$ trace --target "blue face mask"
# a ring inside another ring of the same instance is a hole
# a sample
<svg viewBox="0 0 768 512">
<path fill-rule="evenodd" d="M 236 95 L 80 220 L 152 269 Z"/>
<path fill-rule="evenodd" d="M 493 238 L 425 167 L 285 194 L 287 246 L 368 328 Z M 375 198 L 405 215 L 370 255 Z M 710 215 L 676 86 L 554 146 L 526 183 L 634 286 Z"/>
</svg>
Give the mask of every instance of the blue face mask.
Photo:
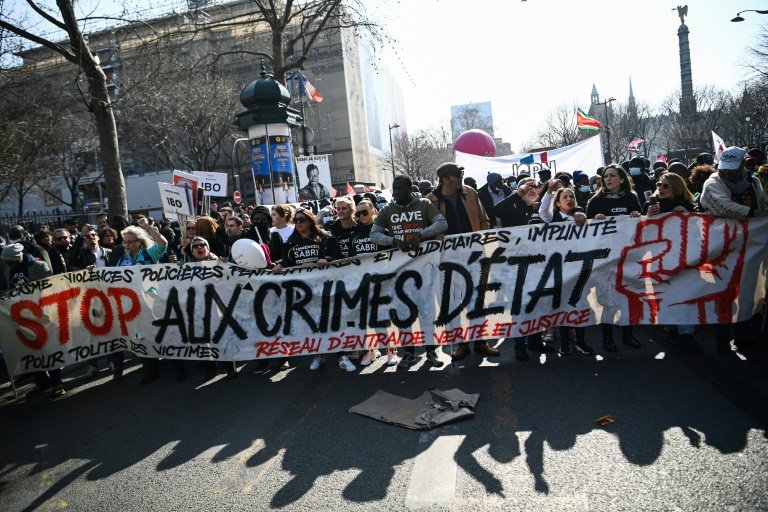
<svg viewBox="0 0 768 512">
<path fill-rule="evenodd" d="M 641 174 L 643 169 L 635 167 L 631 167 L 629 170 L 631 175 L 636 176 Z"/>
<path fill-rule="evenodd" d="M 516 182 L 512 183 L 509 186 L 511 190 L 515 190 L 519 187 L 518 186 Z"/>
<path fill-rule="evenodd" d="M 588 185 L 580 185 L 579 187 L 579 191 L 585 193 L 591 192 L 590 191 L 590 186 Z"/>
</svg>

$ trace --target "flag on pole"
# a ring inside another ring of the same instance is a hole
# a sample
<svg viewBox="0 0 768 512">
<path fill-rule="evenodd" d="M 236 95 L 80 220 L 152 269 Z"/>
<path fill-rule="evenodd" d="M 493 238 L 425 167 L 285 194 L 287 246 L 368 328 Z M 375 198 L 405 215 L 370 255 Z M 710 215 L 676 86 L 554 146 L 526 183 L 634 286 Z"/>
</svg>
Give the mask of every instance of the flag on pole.
<svg viewBox="0 0 768 512">
<path fill-rule="evenodd" d="M 631 153 L 639 153 L 641 148 L 644 143 L 645 142 L 643 138 L 635 138 L 629 142 L 627 147 L 627 151 Z"/>
<path fill-rule="evenodd" d="M 334 198 L 338 196 L 338 190 L 333 187 L 331 187 L 330 192 L 332 197 Z"/>
<path fill-rule="evenodd" d="M 726 148 L 724 140 L 712 130 L 713 143 L 714 147 L 714 157 L 713 159 L 715 163 L 719 162 L 721 155 Z"/>
<path fill-rule="evenodd" d="M 355 189 L 351 186 L 349 182 L 347 182 L 346 185 L 346 191 L 347 195 L 354 196 L 356 193 Z"/>
<path fill-rule="evenodd" d="M 299 74 L 300 92 L 301 95 L 309 98 L 313 101 L 318 102 L 318 103 L 323 101 L 323 98 L 317 90 L 309 81 L 303 74 Z"/>
<path fill-rule="evenodd" d="M 585 130 L 599 130 L 602 126 L 600 122 L 596 118 L 590 117 L 579 108 L 577 110 L 577 128 Z"/>
</svg>

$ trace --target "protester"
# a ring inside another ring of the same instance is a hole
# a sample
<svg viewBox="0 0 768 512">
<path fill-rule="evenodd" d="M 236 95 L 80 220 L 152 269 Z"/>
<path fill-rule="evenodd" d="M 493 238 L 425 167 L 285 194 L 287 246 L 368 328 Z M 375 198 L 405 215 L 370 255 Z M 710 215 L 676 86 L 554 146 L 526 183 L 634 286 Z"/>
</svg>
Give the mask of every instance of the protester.
<svg viewBox="0 0 768 512">
<path fill-rule="evenodd" d="M 69 231 L 63 228 L 59 228 L 54 231 L 54 245 L 48 251 L 52 272 L 57 275 L 68 272 L 67 265 L 68 256 L 71 245 L 71 239 Z"/>
<path fill-rule="evenodd" d="M 270 229 L 270 239 L 269 244 L 273 263 L 280 263 L 283 257 L 282 252 L 283 245 L 293 233 L 296 228 L 292 222 L 294 213 L 293 207 L 286 204 L 273 206 L 271 212 L 272 227 Z"/>
<path fill-rule="evenodd" d="M 641 202 L 646 202 L 654 190 L 654 184 L 648 175 L 645 168 L 645 159 L 636 155 L 629 162 L 629 171 L 630 177 L 633 183 L 633 187 L 637 195 Z"/>
<path fill-rule="evenodd" d="M 25 284 L 40 280 L 53 275 L 51 269 L 44 261 L 35 259 L 31 254 L 25 254 L 23 243 L 11 243 L 3 248 L 0 257 L 2 264 L 2 271 L 0 275 L 0 290 L 9 290 Z M 34 395 L 52 389 L 53 397 L 59 397 L 65 395 L 66 391 L 63 386 L 61 368 L 47 371 L 34 372 L 35 388 L 27 395 Z"/>
<path fill-rule="evenodd" d="M 574 193 L 577 204 L 581 206 L 586 206 L 592 195 L 591 188 L 589 182 L 589 177 L 582 170 L 576 170 L 573 175 Z"/>
<path fill-rule="evenodd" d="M 462 184 L 463 172 L 464 168 L 451 162 L 447 162 L 440 165 L 436 171 L 439 181 L 437 187 L 426 196 L 445 218 L 448 224 L 447 234 L 459 234 L 490 229 L 490 222 L 476 191 L 468 186 Z M 489 346 L 487 340 L 479 340 L 474 342 L 474 351 L 491 357 L 500 356 L 499 351 Z M 451 358 L 455 361 L 465 359 L 470 352 L 468 343 L 464 342 L 458 344 Z M 491 176 L 495 185 L 501 182 L 501 175 Z"/>
<path fill-rule="evenodd" d="M 547 194 L 543 195 L 538 214 L 543 222 L 572 222 L 581 227 L 587 222 L 587 218 L 582 208 L 578 205 L 574 191 L 564 186 L 563 180 L 555 179 L 547 183 Z M 595 351 L 585 342 L 586 332 L 585 327 L 573 327 L 576 350 L 585 355 L 593 355 Z M 560 345 L 559 354 L 564 355 L 571 355 L 570 338 L 570 328 L 562 325 L 559 329 L 560 339 Z M 545 343 L 552 340 L 545 335 L 542 339 Z"/>
<path fill-rule="evenodd" d="M 354 215 L 355 205 L 353 200 L 348 197 L 343 197 L 336 200 L 336 204 L 337 220 L 327 225 L 328 229 L 333 237 L 335 238 L 339 248 L 340 258 L 347 258 L 350 254 L 350 246 L 352 237 L 356 227 L 356 221 Z"/>
<path fill-rule="evenodd" d="M 276 263 L 272 270 L 274 274 L 281 274 L 283 269 L 298 266 L 313 266 L 321 269 L 327 267 L 330 261 L 340 258 L 338 245 L 335 239 L 318 225 L 316 217 L 310 210 L 300 209 L 293 215 L 294 231 L 282 245 L 280 252 L 282 256 L 282 261 Z M 348 372 L 354 372 L 356 368 L 347 355 L 343 354 L 339 358 L 338 363 L 340 368 Z M 319 355 L 314 357 L 310 365 L 310 370 L 318 370 L 324 363 L 323 356 Z"/>
<path fill-rule="evenodd" d="M 603 220 L 608 216 L 629 215 L 633 217 L 640 217 L 642 208 L 634 191 L 632 181 L 625 170 L 619 164 L 610 164 L 603 170 L 602 179 L 602 185 L 589 202 L 587 206 L 587 216 L 592 219 Z M 617 347 L 613 339 L 612 324 L 602 324 L 603 338 L 603 344 L 605 349 L 610 352 L 615 352 Z M 622 326 L 622 342 L 633 348 L 640 348 L 640 342 L 634 337 L 631 326 Z"/>
<path fill-rule="evenodd" d="M 99 231 L 99 244 L 105 248 L 112 249 L 116 246 L 116 242 L 118 238 L 117 230 L 109 227 Z"/>
<path fill-rule="evenodd" d="M 717 173 L 712 174 L 704 184 L 700 200 L 700 204 L 708 214 L 726 218 L 741 219 L 768 215 L 768 198 L 759 181 L 746 168 L 746 151 L 737 147 L 729 147 L 721 154 Z M 750 350 L 759 346 L 746 321 L 733 324 L 719 324 L 716 332 L 717 350 L 721 353 L 729 353 L 731 336 L 739 350 Z"/>
<path fill-rule="evenodd" d="M 147 218 L 139 218 L 138 227 L 134 226 L 127 227 L 121 231 L 122 244 L 116 247 L 110 255 L 109 266 L 121 267 L 139 265 L 149 265 L 158 263 L 165 253 L 167 248 L 167 241 L 156 227 L 150 225 Z M 147 384 L 159 379 L 159 360 L 152 358 L 141 358 L 144 372 L 140 384 Z M 120 352 L 115 354 L 114 365 L 114 375 L 116 380 L 122 379 L 124 353 Z"/>
<path fill-rule="evenodd" d="M 356 220 L 356 226 L 350 244 L 350 256 L 355 256 L 377 252 L 381 249 L 371 241 L 370 236 L 371 230 L 378 213 L 377 209 L 371 201 L 365 199 L 356 204 L 354 216 Z M 362 366 L 368 366 L 377 358 L 381 356 L 381 352 L 377 349 L 368 349 L 360 362 Z M 400 359 L 395 348 L 388 348 L 387 365 L 392 366 L 397 365 Z"/>
<path fill-rule="evenodd" d="M 399 175 L 394 178 L 392 186 L 393 201 L 382 209 L 376 219 L 370 235 L 371 241 L 382 247 L 395 247 L 401 251 L 406 252 L 417 249 L 422 241 L 429 240 L 442 234 L 448 229 L 448 224 L 445 218 L 429 200 L 420 198 L 412 190 L 412 181 L 408 176 Z M 414 365 L 418 360 L 415 354 L 415 348 L 411 346 L 404 349 L 404 354 L 398 366 L 403 369 Z M 442 366 L 442 362 L 438 358 L 435 345 L 425 347 L 427 361 L 434 366 Z M 406 216 L 411 220 L 405 221 Z"/>
<path fill-rule="evenodd" d="M 512 189 L 505 185 L 502 177 L 499 173 L 489 172 L 487 175 L 487 183 L 478 190 L 478 196 L 489 218 L 490 223 L 490 227 L 499 227 L 502 222 L 493 214 L 495 205 L 502 201 L 512 193 Z"/>
<path fill-rule="evenodd" d="M 111 251 L 110 249 L 102 248 L 99 243 L 99 237 L 94 227 L 89 224 L 85 224 L 81 230 L 80 235 L 69 251 L 68 267 L 70 271 L 87 269 L 102 268 L 107 266 Z"/>
<path fill-rule="evenodd" d="M 191 262 L 217 261 L 220 257 L 211 252 L 208 241 L 204 237 L 196 236 L 190 241 L 190 250 L 192 257 Z M 202 365 L 205 371 L 205 380 L 211 380 L 217 375 L 217 361 L 205 361 Z M 227 379 L 233 379 L 237 377 L 236 362 L 232 361 L 222 363 L 226 370 L 227 374 Z M 183 361 L 173 361 L 177 365 L 182 365 L 180 370 L 177 370 L 178 381 L 186 379 L 186 372 L 183 368 Z M 231 221 L 232 217 L 227 220 Z"/>
<path fill-rule="evenodd" d="M 694 209 L 694 197 L 688 189 L 684 180 L 679 175 L 668 172 L 661 175 L 657 183 L 657 189 L 643 208 L 643 213 L 650 217 L 666 213 L 692 213 Z M 695 325 L 679 325 L 669 332 L 674 343 L 678 344 L 681 350 L 699 353 L 702 349 L 694 337 Z"/>
</svg>

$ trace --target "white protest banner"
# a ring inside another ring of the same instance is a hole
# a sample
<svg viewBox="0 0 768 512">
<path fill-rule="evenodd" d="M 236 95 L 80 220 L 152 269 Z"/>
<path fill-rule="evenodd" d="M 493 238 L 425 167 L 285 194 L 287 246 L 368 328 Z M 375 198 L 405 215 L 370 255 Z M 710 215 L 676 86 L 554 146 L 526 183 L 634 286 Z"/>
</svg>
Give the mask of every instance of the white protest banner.
<svg viewBox="0 0 768 512">
<path fill-rule="evenodd" d="M 581 227 L 568 223 L 543 224 L 457 235 L 422 243 L 419 249 L 406 254 L 394 249 L 331 263 L 329 269 L 294 268 L 279 276 L 263 270 L 250 270 L 215 261 L 182 265 L 160 265 L 107 268 L 63 274 L 31 283 L 0 294 L 0 341 L 11 375 L 49 369 L 127 349 L 143 357 L 209 360 L 246 360 L 353 350 L 432 344 L 522 336 L 559 325 L 586 326 L 597 324 L 711 324 L 747 320 L 763 305 L 768 267 L 768 217 L 745 220 L 720 219 L 696 214 L 670 214 L 647 219 L 622 217 L 590 222 Z"/>
<path fill-rule="evenodd" d="M 196 172 L 196 174 L 200 179 L 200 188 L 202 188 L 204 196 L 219 197 L 226 197 L 228 189 L 228 177 L 227 173 L 209 172 Z"/>
<path fill-rule="evenodd" d="M 454 156 L 455 163 L 464 167 L 464 176 L 474 178 L 479 185 L 485 184 L 488 172 L 496 172 L 505 177 L 518 174 L 524 170 L 535 177 L 536 172 L 541 169 L 542 163 L 546 163 L 552 170 L 553 174 L 558 171 L 564 171 L 572 173 L 576 170 L 581 170 L 589 176 L 596 174 L 597 168 L 603 165 L 603 153 L 599 134 L 583 141 L 565 147 L 537 153 L 512 155 L 497 157 L 483 157 L 455 151 Z"/>
<path fill-rule="evenodd" d="M 186 188 L 166 183 L 158 182 L 158 186 L 160 193 L 164 216 L 171 220 L 178 220 L 179 215 L 186 217 L 189 216 L 194 216 L 194 209 L 192 200 L 193 196 L 191 189 Z"/>
</svg>

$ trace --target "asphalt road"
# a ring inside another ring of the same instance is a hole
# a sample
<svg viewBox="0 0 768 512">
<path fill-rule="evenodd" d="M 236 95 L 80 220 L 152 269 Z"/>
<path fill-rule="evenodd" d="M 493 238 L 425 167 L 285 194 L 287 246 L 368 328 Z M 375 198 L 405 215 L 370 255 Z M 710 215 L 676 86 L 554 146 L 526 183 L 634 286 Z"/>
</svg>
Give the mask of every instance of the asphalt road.
<svg viewBox="0 0 768 512">
<path fill-rule="evenodd" d="M 449 364 L 438 370 L 419 365 L 409 370 L 386 368 L 384 358 L 358 374 L 345 374 L 332 362 L 317 372 L 308 371 L 309 360 L 299 360 L 296 368 L 255 377 L 252 363 L 241 367 L 238 379 L 203 382 L 202 371 L 177 384 L 170 367 L 163 367 L 163 379 L 142 387 L 138 383 L 141 372 L 134 362 L 123 383 L 112 382 L 105 369 L 95 381 L 83 379 L 84 366 L 65 371 L 66 397 L 15 398 L 7 381 L 0 388 L 0 510 L 7 512 L 29 510 L 171 511 L 204 510 L 501 510 L 768 510 L 768 368 L 766 354 L 716 354 L 713 340 L 700 333 L 706 352 L 692 356 L 671 347 L 660 328 L 638 329 L 643 348 L 638 350 L 620 345 L 615 355 L 598 350 L 599 357 L 549 355 L 524 364 L 514 360 L 512 341 L 501 341 L 502 357 L 490 360 L 473 355 L 458 364 Z M 475 417 L 424 432 L 412 431 L 347 412 L 380 389 L 413 399 L 431 387 L 481 393 Z M 616 422 L 600 427 L 594 421 L 609 414 Z"/>
</svg>

